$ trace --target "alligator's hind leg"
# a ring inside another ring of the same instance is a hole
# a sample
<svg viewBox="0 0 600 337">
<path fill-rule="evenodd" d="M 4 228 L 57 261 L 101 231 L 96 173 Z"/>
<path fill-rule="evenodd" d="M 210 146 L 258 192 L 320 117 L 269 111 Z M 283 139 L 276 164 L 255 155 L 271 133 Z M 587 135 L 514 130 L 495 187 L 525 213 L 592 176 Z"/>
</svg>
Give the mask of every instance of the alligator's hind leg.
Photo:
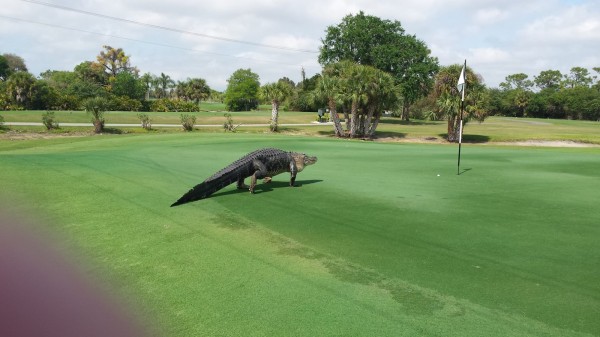
<svg viewBox="0 0 600 337">
<path fill-rule="evenodd" d="M 250 187 L 248 186 L 244 183 L 245 178 L 244 180 L 244 178 L 240 178 L 239 180 L 238 178 L 237 185 L 237 189 L 247 189 Z"/>
<path fill-rule="evenodd" d="M 266 177 L 268 173 L 266 166 L 262 162 L 258 160 L 254 160 L 253 162 L 253 166 L 255 170 L 254 174 L 251 177 L 250 193 L 254 193 L 254 189 L 256 185 L 258 179 L 266 178 Z"/>
</svg>

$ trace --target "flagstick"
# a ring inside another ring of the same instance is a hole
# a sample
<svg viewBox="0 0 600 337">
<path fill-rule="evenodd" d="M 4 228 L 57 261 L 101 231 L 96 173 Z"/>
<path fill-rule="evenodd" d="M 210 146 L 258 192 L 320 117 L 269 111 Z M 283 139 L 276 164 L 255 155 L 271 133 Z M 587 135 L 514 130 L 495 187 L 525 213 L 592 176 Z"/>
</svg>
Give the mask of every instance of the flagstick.
<svg viewBox="0 0 600 337">
<path fill-rule="evenodd" d="M 458 162 L 457 175 L 460 175 L 460 168 L 461 152 L 462 138 L 462 134 L 463 122 L 462 117 L 464 105 L 464 101 L 461 101 L 460 116 L 459 135 L 459 143 L 458 158 Z"/>
<path fill-rule="evenodd" d="M 462 138 L 463 120 L 464 102 L 466 87 L 466 58 L 460 75 L 458 84 L 461 92 L 461 101 L 459 114 L 460 114 L 459 137 L 458 163 L 457 168 L 457 175 L 460 175 L 460 166 L 461 152 Z"/>
</svg>

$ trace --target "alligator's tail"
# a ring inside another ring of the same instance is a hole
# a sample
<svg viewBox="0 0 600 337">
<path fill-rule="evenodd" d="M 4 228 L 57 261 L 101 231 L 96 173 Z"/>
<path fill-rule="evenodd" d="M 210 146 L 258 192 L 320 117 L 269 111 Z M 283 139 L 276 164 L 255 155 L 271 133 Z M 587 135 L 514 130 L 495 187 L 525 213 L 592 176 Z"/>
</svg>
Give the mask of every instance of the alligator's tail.
<svg viewBox="0 0 600 337">
<path fill-rule="evenodd" d="M 232 172 L 228 173 L 203 182 L 195 186 L 186 193 L 174 203 L 170 207 L 176 206 L 190 202 L 200 200 L 208 197 L 212 194 L 233 183 L 234 182 L 238 181 L 239 177 Z"/>
</svg>

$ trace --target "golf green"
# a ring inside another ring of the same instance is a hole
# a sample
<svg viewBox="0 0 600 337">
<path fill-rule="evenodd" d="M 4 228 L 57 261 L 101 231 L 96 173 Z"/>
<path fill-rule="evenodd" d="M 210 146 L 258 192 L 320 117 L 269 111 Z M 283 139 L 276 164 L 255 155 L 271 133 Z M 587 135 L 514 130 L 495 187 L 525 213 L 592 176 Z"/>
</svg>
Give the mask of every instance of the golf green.
<svg viewBox="0 0 600 337">
<path fill-rule="evenodd" d="M 5 142 L 0 143 L 0 169 L 2 173 L 2 194 L 23 209 L 35 211 L 45 224 L 63 235 L 69 246 L 95 263 L 84 268 L 125 294 L 169 336 L 600 336 L 600 210 L 598 206 L 600 186 L 600 148 L 543 148 L 463 145 L 461 175 L 457 175 L 455 145 L 395 144 L 296 136 L 192 133 L 155 135 L 120 135 Z M 298 175 L 299 188 L 287 188 L 289 175 L 276 176 L 271 184 L 259 185 L 255 195 L 236 190 L 233 184 L 207 199 L 171 208 L 170 204 L 195 185 L 248 152 L 265 146 L 316 155 L 319 161 Z"/>
</svg>

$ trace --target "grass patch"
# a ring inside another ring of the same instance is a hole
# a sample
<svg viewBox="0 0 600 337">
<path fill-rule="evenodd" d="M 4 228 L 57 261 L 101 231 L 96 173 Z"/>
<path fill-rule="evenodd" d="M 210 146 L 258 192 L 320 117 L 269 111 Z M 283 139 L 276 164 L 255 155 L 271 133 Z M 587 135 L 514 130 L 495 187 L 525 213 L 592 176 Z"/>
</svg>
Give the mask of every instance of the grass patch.
<svg viewBox="0 0 600 337">
<path fill-rule="evenodd" d="M 584 121 L 497 117 L 490 117 L 484 123 L 470 122 L 465 128 L 463 141 L 472 143 L 509 142 L 532 140 L 567 141 L 600 144 L 600 122 Z M 431 121 L 413 120 L 405 123 L 397 118 L 383 117 L 375 135 L 379 138 L 389 138 L 393 140 L 418 141 L 435 139 L 442 142 L 447 132 L 447 121 Z M 234 125 L 242 124 L 236 131 L 251 133 L 264 133 L 269 126 L 252 127 L 248 124 L 258 124 L 269 125 L 272 111 L 261 106 L 261 110 L 245 112 L 231 112 Z M 223 132 L 222 125 L 226 120 L 223 110 L 206 110 L 196 113 L 185 113 L 195 117 L 197 125 L 210 125 L 214 127 L 202 127 L 194 129 L 207 132 Z M 106 112 L 106 124 L 135 124 L 141 127 L 112 127 L 127 130 L 123 133 L 138 132 L 142 130 L 137 112 Z M 165 124 L 180 125 L 180 113 L 150 112 L 146 113 L 152 122 L 154 129 L 163 132 L 180 132 L 182 128 L 161 128 L 156 125 Z M 333 127 L 328 125 L 314 125 L 308 126 L 294 125 L 280 128 L 280 133 L 288 133 L 310 135 L 333 135 Z M 303 124 L 312 123 L 316 116 L 315 112 L 280 111 L 279 124 Z M 41 122 L 42 111 L 3 111 L 6 122 Z M 83 111 L 56 111 L 56 119 L 61 123 L 90 123 L 90 117 Z M 15 130 L 37 132 L 43 131 L 43 128 L 32 126 L 5 126 L 0 133 Z M 60 129 L 73 130 L 79 132 L 89 130 L 91 127 L 66 127 L 62 124 Z"/>
<path fill-rule="evenodd" d="M 600 334 L 600 287 L 597 279 L 600 259 L 597 196 L 600 185 L 600 149 L 542 149 L 478 146 L 463 147 L 463 167 L 469 171 L 456 176 L 456 149 L 451 146 L 379 143 L 273 135 L 193 134 L 113 135 L 0 143 L 0 168 L 3 173 L 2 193 L 43 215 L 46 222 L 111 276 L 121 291 L 133 297 L 171 336 L 358 335 L 399 336 L 432 335 L 457 336 L 580 336 Z M 319 157 L 319 162 L 298 175 L 299 188 L 286 188 L 288 176 L 277 176 L 271 185 L 259 185 L 256 196 L 228 187 L 208 199 L 174 208 L 167 206 L 194 185 L 252 149 L 270 146 L 305 152 Z"/>
</svg>

